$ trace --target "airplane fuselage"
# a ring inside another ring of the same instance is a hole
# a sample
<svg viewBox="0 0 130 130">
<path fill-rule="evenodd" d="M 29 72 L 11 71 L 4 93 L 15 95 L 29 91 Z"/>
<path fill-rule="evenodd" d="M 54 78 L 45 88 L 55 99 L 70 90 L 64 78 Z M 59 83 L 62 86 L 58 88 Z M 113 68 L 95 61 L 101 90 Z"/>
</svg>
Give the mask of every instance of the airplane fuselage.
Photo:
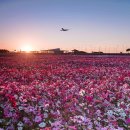
<svg viewBox="0 0 130 130">
<path fill-rule="evenodd" d="M 62 29 L 59 31 L 68 31 L 69 29 L 60 28 Z"/>
</svg>

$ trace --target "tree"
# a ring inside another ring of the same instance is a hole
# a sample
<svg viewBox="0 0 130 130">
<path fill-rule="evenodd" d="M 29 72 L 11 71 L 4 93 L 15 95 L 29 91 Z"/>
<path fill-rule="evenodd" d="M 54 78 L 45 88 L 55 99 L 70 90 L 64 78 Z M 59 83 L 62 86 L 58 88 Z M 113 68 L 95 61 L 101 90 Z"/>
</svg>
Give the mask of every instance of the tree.
<svg viewBox="0 0 130 130">
<path fill-rule="evenodd" d="M 75 49 L 71 51 L 73 52 L 71 53 L 78 55 L 85 55 L 87 53 L 83 51 L 80 51 Z"/>
<path fill-rule="evenodd" d="M 126 49 L 126 52 L 129 52 L 130 50 L 130 48 Z"/>
<path fill-rule="evenodd" d="M 9 51 L 5 49 L 0 49 L 0 53 L 9 53 Z"/>
</svg>

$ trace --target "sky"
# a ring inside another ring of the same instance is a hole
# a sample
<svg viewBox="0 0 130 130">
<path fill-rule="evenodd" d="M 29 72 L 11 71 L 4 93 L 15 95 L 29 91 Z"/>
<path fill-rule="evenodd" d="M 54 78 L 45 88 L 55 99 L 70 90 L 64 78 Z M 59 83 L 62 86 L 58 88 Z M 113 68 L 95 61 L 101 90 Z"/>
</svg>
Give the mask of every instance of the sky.
<svg viewBox="0 0 130 130">
<path fill-rule="evenodd" d="M 130 48 L 130 0 L 0 0 L 0 49 L 16 50 L 25 49 L 29 48 L 33 50 L 42 50 L 56 48 L 60 48 L 66 50 L 79 49 L 88 52 L 96 51 L 111 52 L 125 52 L 126 48 Z M 70 30 L 65 32 L 59 30 L 62 28 L 66 28 Z"/>
</svg>

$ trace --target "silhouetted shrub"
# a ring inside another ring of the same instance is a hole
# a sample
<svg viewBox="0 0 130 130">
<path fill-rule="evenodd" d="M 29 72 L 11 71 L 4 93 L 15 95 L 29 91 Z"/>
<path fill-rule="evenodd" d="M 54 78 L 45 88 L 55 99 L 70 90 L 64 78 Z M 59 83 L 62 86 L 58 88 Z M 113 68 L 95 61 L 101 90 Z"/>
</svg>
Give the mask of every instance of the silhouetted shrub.
<svg viewBox="0 0 130 130">
<path fill-rule="evenodd" d="M 9 51 L 5 49 L 0 49 L 0 53 L 9 53 Z"/>
</svg>

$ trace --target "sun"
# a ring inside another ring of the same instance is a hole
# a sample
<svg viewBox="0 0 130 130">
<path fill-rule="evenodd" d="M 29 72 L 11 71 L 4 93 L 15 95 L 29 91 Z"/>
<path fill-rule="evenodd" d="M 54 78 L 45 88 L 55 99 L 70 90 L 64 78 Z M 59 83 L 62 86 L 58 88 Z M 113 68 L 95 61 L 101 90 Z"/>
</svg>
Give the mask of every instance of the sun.
<svg viewBox="0 0 130 130">
<path fill-rule="evenodd" d="M 27 52 L 28 53 L 32 51 L 33 50 L 31 46 L 30 45 L 26 45 L 22 47 L 21 50 Z"/>
</svg>

